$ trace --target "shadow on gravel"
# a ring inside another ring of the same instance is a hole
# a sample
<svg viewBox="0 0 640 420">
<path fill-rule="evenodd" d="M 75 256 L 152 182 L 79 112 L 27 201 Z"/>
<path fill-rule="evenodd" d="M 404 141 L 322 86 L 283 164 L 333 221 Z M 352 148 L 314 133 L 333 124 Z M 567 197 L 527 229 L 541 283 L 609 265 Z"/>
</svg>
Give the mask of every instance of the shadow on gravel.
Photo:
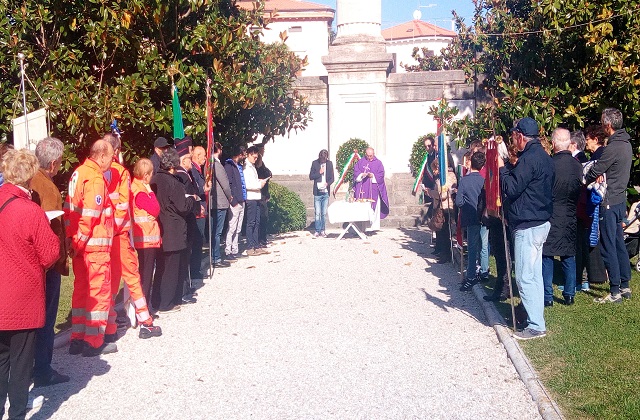
<svg viewBox="0 0 640 420">
<path fill-rule="evenodd" d="M 97 357 L 84 357 L 80 355 L 71 356 L 67 352 L 68 347 L 64 347 L 55 351 L 54 358 L 54 366 L 59 372 L 70 376 L 71 380 L 67 383 L 60 384 L 47 387 L 37 388 L 32 391 L 33 395 L 41 395 L 45 398 L 44 403 L 38 411 L 31 414 L 29 418 L 34 419 L 47 419 L 53 416 L 57 412 L 61 405 L 85 388 L 94 376 L 100 376 L 105 374 L 110 371 L 110 366 L 107 361 Z M 101 408 L 96 407 L 96 410 L 101 410 Z"/>
<path fill-rule="evenodd" d="M 440 293 L 444 293 L 449 299 L 443 299 L 440 297 L 432 295 L 424 288 L 420 288 L 419 292 L 424 295 L 424 300 L 444 311 L 458 310 L 475 319 L 480 323 L 488 325 L 481 307 L 477 303 L 472 291 L 465 292 L 459 291 L 461 281 L 459 272 L 455 266 L 451 263 L 437 264 L 435 258 L 430 257 L 432 249 L 430 246 L 430 233 L 427 229 L 419 228 L 400 228 L 399 230 L 406 236 L 396 239 L 402 248 L 413 252 L 425 260 L 431 266 L 424 270 L 437 279 L 441 288 Z"/>
</svg>

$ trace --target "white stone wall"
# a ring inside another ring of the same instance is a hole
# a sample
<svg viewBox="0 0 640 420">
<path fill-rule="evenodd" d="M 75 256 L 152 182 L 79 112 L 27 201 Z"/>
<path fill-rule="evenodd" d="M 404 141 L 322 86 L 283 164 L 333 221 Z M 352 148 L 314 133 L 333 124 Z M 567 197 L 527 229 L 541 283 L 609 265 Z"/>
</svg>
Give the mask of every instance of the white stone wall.
<svg viewBox="0 0 640 420">
<path fill-rule="evenodd" d="M 318 158 L 318 154 L 320 150 L 328 148 L 328 109 L 326 104 L 324 105 L 310 105 L 313 121 L 310 122 L 306 130 L 297 132 L 292 131 L 290 137 L 284 136 L 276 138 L 265 146 L 265 153 L 264 160 L 267 166 L 274 175 L 308 175 L 312 161 Z"/>
<path fill-rule="evenodd" d="M 387 136 L 387 152 L 384 163 L 387 171 L 394 173 L 410 173 L 408 164 L 413 144 L 420 136 L 430 133 L 436 133 L 437 123 L 428 112 L 431 106 L 437 105 L 438 101 L 391 103 L 387 104 Z M 457 118 L 462 118 L 466 115 L 473 115 L 474 104 L 472 100 L 448 101 L 453 106 L 457 106 L 460 112 Z"/>
<path fill-rule="evenodd" d="M 421 49 L 425 47 L 434 52 L 435 55 L 440 55 L 440 51 L 449 45 L 450 39 L 448 38 L 442 38 L 428 39 L 420 38 L 422 39 L 397 41 L 387 41 L 386 46 L 387 52 L 395 54 L 395 63 L 396 73 L 406 73 L 405 69 L 401 67 L 401 63 L 407 65 L 407 64 L 412 65 L 418 64 L 416 60 L 412 57 L 413 49 L 417 47 Z"/>
<path fill-rule="evenodd" d="M 396 173 L 409 173 L 408 161 L 413 144 L 421 135 L 436 131 L 436 121 L 427 113 L 431 106 L 437 105 L 437 101 L 424 101 L 420 102 L 388 103 L 386 109 L 386 150 L 379 150 L 375 153 L 382 160 L 389 175 Z M 303 175 L 308 174 L 311 162 L 316 159 L 319 151 L 324 148 L 328 148 L 328 109 L 326 105 L 312 105 L 313 120 L 307 129 L 298 133 L 292 132 L 290 138 L 280 136 L 265 146 L 265 162 L 274 175 Z M 352 137 L 359 137 L 371 144 L 370 136 L 365 132 L 356 132 L 354 124 L 349 124 L 350 119 L 369 117 L 370 113 L 364 103 L 352 109 L 353 113 L 341 120 L 344 125 L 344 136 L 340 144 Z M 449 101 L 460 109 L 459 118 L 473 114 L 474 104 L 472 100 Z M 331 158 L 335 163 L 336 150 L 330 150 Z"/>
<path fill-rule="evenodd" d="M 303 76 L 322 76 L 327 75 L 327 71 L 322 63 L 321 58 L 328 54 L 329 39 L 329 29 L 326 21 L 297 21 L 277 22 L 278 21 L 269 23 L 268 29 L 263 32 L 262 42 L 268 43 L 281 42 L 280 37 L 280 33 L 286 31 L 288 35 L 286 43 L 290 50 L 296 53 L 298 57 L 303 58 L 307 55 L 309 64 L 303 72 Z"/>
</svg>

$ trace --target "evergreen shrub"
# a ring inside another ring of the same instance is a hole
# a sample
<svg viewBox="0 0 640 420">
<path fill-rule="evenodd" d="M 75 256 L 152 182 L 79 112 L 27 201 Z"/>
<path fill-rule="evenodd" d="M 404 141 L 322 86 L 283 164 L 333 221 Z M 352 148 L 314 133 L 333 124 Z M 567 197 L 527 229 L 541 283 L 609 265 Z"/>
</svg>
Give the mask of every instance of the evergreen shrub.
<svg viewBox="0 0 640 420">
<path fill-rule="evenodd" d="M 271 197 L 268 203 L 269 215 L 269 221 L 267 231 L 274 234 L 302 230 L 306 227 L 306 207 L 298 195 L 289 189 L 272 181 L 269 183 L 269 190 Z"/>
</svg>

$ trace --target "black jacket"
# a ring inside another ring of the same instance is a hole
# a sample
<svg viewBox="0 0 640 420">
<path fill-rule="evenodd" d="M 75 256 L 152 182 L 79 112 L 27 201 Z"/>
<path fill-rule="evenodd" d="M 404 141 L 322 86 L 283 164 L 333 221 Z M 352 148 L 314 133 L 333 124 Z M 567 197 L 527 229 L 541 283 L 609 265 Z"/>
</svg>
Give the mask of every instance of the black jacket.
<svg viewBox="0 0 640 420">
<path fill-rule="evenodd" d="M 158 172 L 160 165 L 160 158 L 158 154 L 154 152 L 150 157 L 150 159 L 153 165 L 153 175 L 154 175 Z"/>
<path fill-rule="evenodd" d="M 543 255 L 550 256 L 572 256 L 576 255 L 577 209 L 577 204 L 582 186 L 582 166 L 578 160 L 573 157 L 569 151 L 561 151 L 552 156 L 555 170 L 555 178 L 553 186 L 553 213 L 550 221 L 551 227 L 543 249 Z"/>
<path fill-rule="evenodd" d="M 552 158 L 547 154 L 538 139 L 532 139 L 526 145 L 523 151 L 519 153 L 518 161 L 512 169 L 505 167 L 500 168 L 500 182 L 502 192 L 510 202 L 507 215 L 510 226 L 512 230 L 529 228 L 541 225 L 551 218 L 553 209 L 552 194 L 554 179 L 554 167 Z"/>
<path fill-rule="evenodd" d="M 485 181 L 479 172 L 472 172 L 462 177 L 458 183 L 458 190 L 456 196 L 455 203 L 461 211 L 461 226 L 465 227 L 482 224 L 478 212 L 478 206 L 479 198 L 483 188 Z"/>
<path fill-rule="evenodd" d="M 237 164 L 230 159 L 229 159 L 224 163 L 224 168 L 227 175 L 228 180 L 230 187 L 232 198 L 230 205 L 234 207 L 240 203 L 245 203 L 245 196 L 243 193 L 243 181 L 240 174 Z"/>
<path fill-rule="evenodd" d="M 174 252 L 183 250 L 187 248 L 187 226 L 186 217 L 191 214 L 195 203 L 194 199 L 185 197 L 186 193 L 185 189 L 181 182 L 172 174 L 163 170 L 159 170 L 157 174 L 151 179 L 150 185 L 155 194 L 160 205 L 160 210 L 159 221 L 163 243 L 162 248 L 164 252 Z"/>
<path fill-rule="evenodd" d="M 626 191 L 629 181 L 633 155 L 633 151 L 630 142 L 630 137 L 625 129 L 618 129 L 609 138 L 608 143 L 598 160 L 589 171 L 586 177 L 587 184 L 593 182 L 599 175 L 606 174 L 607 188 L 605 199 L 605 204 L 610 205 L 616 205 L 626 202 Z"/>
<path fill-rule="evenodd" d="M 256 167 L 257 174 L 259 179 L 267 179 L 271 177 L 272 173 L 266 166 L 263 161 L 261 167 Z M 270 180 L 267 180 L 264 187 L 261 189 L 261 193 L 262 201 L 266 201 L 270 198 L 269 185 Z"/>
<path fill-rule="evenodd" d="M 206 181 L 205 180 L 205 175 L 203 172 L 201 167 L 192 162 L 192 167 L 189 172 L 191 176 L 194 186 L 197 190 L 197 194 L 200 198 L 199 204 L 202 210 L 206 212 L 206 195 L 204 191 Z"/>
<path fill-rule="evenodd" d="M 322 174 L 320 174 L 321 164 L 319 159 L 315 159 L 312 163 L 309 176 L 309 179 L 313 181 L 313 195 L 315 196 L 320 195 L 317 186 L 317 182 L 320 182 L 322 178 Z M 327 159 L 325 171 L 327 187 L 327 193 L 330 193 L 330 187 L 334 180 L 334 170 L 332 162 Z"/>
</svg>

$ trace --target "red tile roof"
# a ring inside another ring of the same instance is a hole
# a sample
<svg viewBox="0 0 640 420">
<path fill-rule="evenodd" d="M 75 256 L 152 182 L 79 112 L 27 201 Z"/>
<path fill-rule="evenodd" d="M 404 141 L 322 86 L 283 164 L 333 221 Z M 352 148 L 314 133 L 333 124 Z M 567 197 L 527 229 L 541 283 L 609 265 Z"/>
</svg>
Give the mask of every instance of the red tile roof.
<svg viewBox="0 0 640 420">
<path fill-rule="evenodd" d="M 383 30 L 381 35 L 388 41 L 394 40 L 413 39 L 413 38 L 434 36 L 443 37 L 456 37 L 457 33 L 420 20 L 414 20 Z"/>
</svg>

